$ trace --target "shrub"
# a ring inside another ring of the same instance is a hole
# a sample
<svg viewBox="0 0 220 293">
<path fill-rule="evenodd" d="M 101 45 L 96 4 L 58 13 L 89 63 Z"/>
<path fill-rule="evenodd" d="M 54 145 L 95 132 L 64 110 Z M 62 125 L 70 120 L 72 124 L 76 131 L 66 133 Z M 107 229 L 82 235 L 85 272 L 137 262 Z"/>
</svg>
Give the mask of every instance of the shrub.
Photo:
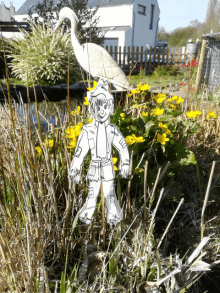
<svg viewBox="0 0 220 293">
<path fill-rule="evenodd" d="M 158 76 L 177 76 L 178 72 L 178 68 L 174 66 L 170 66 L 162 65 L 164 66 L 159 66 L 156 68 L 154 73 Z"/>
<path fill-rule="evenodd" d="M 8 66 L 12 68 L 12 72 L 15 76 L 23 81 L 27 81 L 27 72 L 28 74 L 28 79 L 32 82 L 31 70 L 33 73 L 33 79 L 35 83 L 42 84 L 52 85 L 65 82 L 67 81 L 68 61 L 68 54 L 70 57 L 70 81 L 73 82 L 77 80 L 79 76 L 78 69 L 76 69 L 76 60 L 71 43 L 70 35 L 66 33 L 62 35 L 60 32 L 53 32 L 52 29 L 48 28 L 43 24 L 33 25 L 35 24 L 31 23 L 32 33 L 21 30 L 23 36 L 14 37 L 8 40 L 8 49 L 7 56 L 12 58 L 12 62 Z"/>
</svg>

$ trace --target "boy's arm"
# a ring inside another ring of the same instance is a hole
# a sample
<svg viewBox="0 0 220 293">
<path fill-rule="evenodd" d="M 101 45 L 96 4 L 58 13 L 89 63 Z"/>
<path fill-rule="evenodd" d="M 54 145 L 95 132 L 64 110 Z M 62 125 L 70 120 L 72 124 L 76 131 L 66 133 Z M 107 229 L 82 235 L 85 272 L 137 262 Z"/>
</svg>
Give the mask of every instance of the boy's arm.
<svg viewBox="0 0 220 293">
<path fill-rule="evenodd" d="M 70 166 L 69 173 L 69 179 L 70 179 L 75 183 L 79 183 L 81 170 L 81 167 L 85 157 L 87 154 L 89 150 L 88 136 L 87 131 L 83 128 L 79 136 L 77 145 L 75 151 L 73 159 Z"/>
<path fill-rule="evenodd" d="M 119 153 L 120 157 L 120 162 L 121 176 L 124 178 L 128 177 L 129 173 L 130 165 L 130 161 L 128 148 L 124 137 L 118 128 L 114 125 L 114 133 L 113 144 Z"/>
</svg>

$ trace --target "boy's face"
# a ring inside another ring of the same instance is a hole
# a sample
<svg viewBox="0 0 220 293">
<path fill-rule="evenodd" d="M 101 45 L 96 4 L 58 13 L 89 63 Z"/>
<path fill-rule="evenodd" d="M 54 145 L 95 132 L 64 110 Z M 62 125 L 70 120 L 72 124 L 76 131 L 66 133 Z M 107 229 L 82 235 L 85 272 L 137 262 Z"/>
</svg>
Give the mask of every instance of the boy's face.
<svg viewBox="0 0 220 293">
<path fill-rule="evenodd" d="M 94 111 L 93 110 L 93 115 L 96 121 L 101 122 L 105 122 L 110 116 L 111 112 L 111 108 L 109 104 L 106 99 L 102 99 L 101 99 L 100 103 L 98 100 L 95 104 Z M 104 98 L 104 94 L 103 97 Z M 100 98 L 102 98 L 101 96 Z"/>
</svg>

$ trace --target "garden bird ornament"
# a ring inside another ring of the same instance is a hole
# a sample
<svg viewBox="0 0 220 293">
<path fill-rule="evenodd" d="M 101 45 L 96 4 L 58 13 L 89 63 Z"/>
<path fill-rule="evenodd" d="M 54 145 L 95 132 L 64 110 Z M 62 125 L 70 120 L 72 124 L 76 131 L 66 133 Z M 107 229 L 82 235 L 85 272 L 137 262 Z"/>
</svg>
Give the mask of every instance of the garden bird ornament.
<svg viewBox="0 0 220 293">
<path fill-rule="evenodd" d="M 121 91 L 130 89 L 130 85 L 128 80 L 126 76 L 117 63 L 106 50 L 102 47 L 96 44 L 92 43 L 86 43 L 81 45 L 77 37 L 77 27 L 78 19 L 75 13 L 69 7 L 65 7 L 60 10 L 59 19 L 54 29 L 55 30 L 60 26 L 64 19 L 69 19 L 71 22 L 71 40 L 74 51 L 76 58 L 83 69 L 88 73 L 94 78 L 99 78 L 104 77 L 108 79 L 111 84 L 116 88 L 114 89 Z"/>
<path fill-rule="evenodd" d="M 120 207 L 115 193 L 114 182 L 115 174 L 112 157 L 112 144 L 118 152 L 120 157 L 120 165 L 119 167 L 121 176 L 124 178 L 128 177 L 130 168 L 130 161 L 128 148 L 124 137 L 120 131 L 115 125 L 110 123 L 110 116 L 114 111 L 114 100 L 110 92 L 108 80 L 101 77 L 96 87 L 91 91 L 87 93 L 87 95 L 89 102 L 89 110 L 94 119 L 92 123 L 87 125 L 84 125 L 79 136 L 73 159 L 70 166 L 69 173 L 69 179 L 73 181 L 74 184 L 79 183 L 81 171 L 84 159 L 89 151 L 91 152 L 91 163 L 87 174 L 88 186 L 88 193 L 86 201 L 84 205 L 79 212 L 79 219 L 86 224 L 90 224 L 92 220 L 94 211 L 96 206 L 97 197 L 100 191 L 101 181 L 107 210 L 107 222 L 111 225 L 117 225 L 123 218 L 123 211 Z"/>
</svg>

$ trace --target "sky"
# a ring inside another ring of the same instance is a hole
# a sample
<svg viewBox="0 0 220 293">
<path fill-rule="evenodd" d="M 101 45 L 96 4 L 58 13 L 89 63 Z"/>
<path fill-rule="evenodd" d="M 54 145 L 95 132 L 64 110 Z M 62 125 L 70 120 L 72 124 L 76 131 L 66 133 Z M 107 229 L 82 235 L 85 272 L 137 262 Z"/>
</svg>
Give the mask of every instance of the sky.
<svg viewBox="0 0 220 293">
<path fill-rule="evenodd" d="M 178 27 L 184 27 L 188 25 L 192 20 L 198 20 L 201 22 L 205 21 L 206 11 L 209 0 L 189 0 L 191 1 L 185 0 L 158 0 L 159 5 L 160 9 L 160 20 L 159 25 L 164 27 L 169 32 Z M 6 7 L 10 6 L 9 5 L 10 1 L 13 1 L 13 4 L 17 11 L 20 7 L 26 0 L 4 0 Z"/>
<path fill-rule="evenodd" d="M 191 1 L 185 0 L 158 0 L 159 5 L 160 9 L 160 18 L 159 25 L 165 27 L 166 31 L 170 32 L 171 31 L 176 28 L 181 27 L 185 27 L 189 25 L 190 21 L 198 19 L 197 20 L 201 22 L 205 21 L 207 7 L 209 2 L 209 0 L 189 0 Z"/>
</svg>

